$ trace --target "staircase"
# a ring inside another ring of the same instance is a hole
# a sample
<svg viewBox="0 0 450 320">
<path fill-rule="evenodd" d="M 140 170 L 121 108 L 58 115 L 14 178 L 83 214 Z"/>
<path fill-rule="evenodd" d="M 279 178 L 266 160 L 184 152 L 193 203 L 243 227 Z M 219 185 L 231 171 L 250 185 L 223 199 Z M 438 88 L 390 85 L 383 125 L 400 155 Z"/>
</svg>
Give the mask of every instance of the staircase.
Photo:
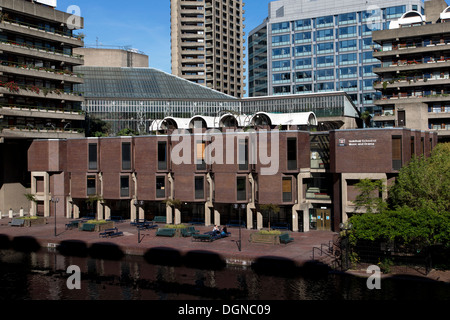
<svg viewBox="0 0 450 320">
<path fill-rule="evenodd" d="M 341 243 L 339 235 L 334 235 L 333 240 L 331 240 L 327 243 L 323 243 L 318 247 L 313 247 L 312 252 L 312 258 L 313 260 L 327 265 L 334 270 L 342 270 L 341 257 Z"/>
</svg>

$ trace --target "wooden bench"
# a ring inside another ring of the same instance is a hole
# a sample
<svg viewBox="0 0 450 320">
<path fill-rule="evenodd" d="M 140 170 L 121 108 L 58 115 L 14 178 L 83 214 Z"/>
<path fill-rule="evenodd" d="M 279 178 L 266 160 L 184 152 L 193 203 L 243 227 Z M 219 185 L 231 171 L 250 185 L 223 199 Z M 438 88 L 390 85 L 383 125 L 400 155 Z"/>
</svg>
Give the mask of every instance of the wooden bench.
<svg viewBox="0 0 450 320">
<path fill-rule="evenodd" d="M 25 220 L 23 219 L 19 219 L 13 218 L 11 222 L 7 223 L 11 226 L 17 226 L 22 227 L 24 226 Z"/>
<path fill-rule="evenodd" d="M 293 241 L 294 240 L 288 233 L 284 233 L 279 236 L 280 242 L 281 243 L 287 244 L 288 243 Z"/>
<path fill-rule="evenodd" d="M 145 222 L 136 224 L 137 229 L 144 230 L 153 229 L 158 227 L 158 225 L 154 224 L 152 223 L 154 222 L 150 222 L 149 221 Z"/>
<path fill-rule="evenodd" d="M 155 216 L 153 220 L 151 221 L 154 223 L 166 223 L 166 216 Z"/>
<path fill-rule="evenodd" d="M 69 230 L 70 228 L 70 230 L 74 228 L 78 228 L 80 221 L 70 221 L 69 223 L 65 225 L 66 230 Z"/>
<path fill-rule="evenodd" d="M 166 228 L 159 228 L 156 233 L 156 236 L 160 236 L 173 237 L 175 235 L 176 231 L 176 229 Z"/>
<path fill-rule="evenodd" d="M 120 231 L 119 232 L 117 228 L 111 228 L 109 229 L 105 229 L 103 232 L 99 233 L 99 237 L 107 238 L 110 237 L 122 236 L 123 234 L 124 233 Z"/>
</svg>

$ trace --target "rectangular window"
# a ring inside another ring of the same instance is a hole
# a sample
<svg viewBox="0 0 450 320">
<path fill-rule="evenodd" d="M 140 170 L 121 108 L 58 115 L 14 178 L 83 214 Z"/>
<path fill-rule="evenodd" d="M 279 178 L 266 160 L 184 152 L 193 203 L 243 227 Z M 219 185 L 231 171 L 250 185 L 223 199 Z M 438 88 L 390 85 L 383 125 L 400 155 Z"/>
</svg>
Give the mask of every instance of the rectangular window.
<svg viewBox="0 0 450 320">
<path fill-rule="evenodd" d="M 205 142 L 197 142 L 196 147 L 196 166 L 197 170 L 206 170 L 205 153 L 205 149 L 206 145 Z"/>
<path fill-rule="evenodd" d="M 287 169 L 290 170 L 296 170 L 297 168 L 297 139 L 295 138 L 288 138 L 287 141 Z"/>
<path fill-rule="evenodd" d="M 88 196 L 97 194 L 96 193 L 96 177 L 94 176 L 87 176 L 87 194 Z"/>
<path fill-rule="evenodd" d="M 122 143 L 122 170 L 131 170 L 131 143 L 129 142 L 126 142 Z"/>
<path fill-rule="evenodd" d="M 237 177 L 236 181 L 237 195 L 237 201 L 244 201 L 247 199 L 246 194 L 246 177 Z"/>
<path fill-rule="evenodd" d="M 291 202 L 292 200 L 292 178 L 288 177 L 282 179 L 282 192 L 283 202 Z"/>
<path fill-rule="evenodd" d="M 401 136 L 393 136 L 392 139 L 392 162 L 393 170 L 400 170 L 402 166 L 402 145 Z"/>
<path fill-rule="evenodd" d="M 164 141 L 159 141 L 158 144 L 158 170 L 167 170 L 167 143 Z"/>
<path fill-rule="evenodd" d="M 411 137 L 411 156 L 412 158 L 415 154 L 415 138 L 413 137 Z"/>
<path fill-rule="evenodd" d="M 97 144 L 91 143 L 88 146 L 88 164 L 89 170 L 96 170 L 97 168 Z"/>
<path fill-rule="evenodd" d="M 246 139 L 239 139 L 238 146 L 238 158 L 239 170 L 248 170 L 249 158 L 248 144 L 248 140 Z"/>
<path fill-rule="evenodd" d="M 123 197 L 129 197 L 129 176 L 121 176 L 120 179 L 120 196 Z"/>
<path fill-rule="evenodd" d="M 195 177 L 194 181 L 195 187 L 195 199 L 203 199 L 205 198 L 204 189 L 204 177 L 202 176 L 200 177 Z"/>
<path fill-rule="evenodd" d="M 161 176 L 162 177 L 156 177 L 156 198 L 164 198 L 166 197 L 165 188 L 165 177 Z"/>
</svg>

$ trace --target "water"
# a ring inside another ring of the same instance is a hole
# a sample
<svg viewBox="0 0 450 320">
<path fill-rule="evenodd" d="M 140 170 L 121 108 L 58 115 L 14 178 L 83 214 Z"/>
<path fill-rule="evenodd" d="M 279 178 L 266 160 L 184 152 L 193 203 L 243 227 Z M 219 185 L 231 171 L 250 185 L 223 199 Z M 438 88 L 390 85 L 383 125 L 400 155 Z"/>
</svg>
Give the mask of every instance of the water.
<svg viewBox="0 0 450 320">
<path fill-rule="evenodd" d="M 175 259 L 166 259 L 163 264 L 154 264 L 148 257 L 122 256 L 115 259 L 103 259 L 90 256 L 67 256 L 55 249 L 42 249 L 37 252 L 21 252 L 9 250 L 0 250 L 0 300 L 181 300 L 185 301 L 204 300 L 364 300 L 426 300 L 441 301 L 450 300 L 450 286 L 445 283 L 415 278 L 382 278 L 381 290 L 368 290 L 365 278 L 338 273 L 320 272 L 313 268 L 300 271 L 289 268 L 288 264 L 282 261 L 263 264 L 268 268 L 246 267 L 231 267 L 213 263 L 205 268 L 194 265 L 188 266 L 177 263 Z M 66 272 L 69 265 L 78 265 L 81 270 L 81 289 L 68 290 L 67 279 L 72 275 Z"/>
</svg>

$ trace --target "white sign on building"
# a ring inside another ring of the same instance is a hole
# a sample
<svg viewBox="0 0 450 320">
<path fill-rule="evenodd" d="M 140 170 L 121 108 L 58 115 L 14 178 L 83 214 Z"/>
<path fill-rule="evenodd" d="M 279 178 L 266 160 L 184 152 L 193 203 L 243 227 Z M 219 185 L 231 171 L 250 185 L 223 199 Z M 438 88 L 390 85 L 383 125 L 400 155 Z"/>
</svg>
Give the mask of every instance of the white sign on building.
<svg viewBox="0 0 450 320">
<path fill-rule="evenodd" d="M 57 5 L 57 0 L 35 0 L 36 3 L 40 3 L 53 7 L 55 7 L 56 9 Z"/>
</svg>

